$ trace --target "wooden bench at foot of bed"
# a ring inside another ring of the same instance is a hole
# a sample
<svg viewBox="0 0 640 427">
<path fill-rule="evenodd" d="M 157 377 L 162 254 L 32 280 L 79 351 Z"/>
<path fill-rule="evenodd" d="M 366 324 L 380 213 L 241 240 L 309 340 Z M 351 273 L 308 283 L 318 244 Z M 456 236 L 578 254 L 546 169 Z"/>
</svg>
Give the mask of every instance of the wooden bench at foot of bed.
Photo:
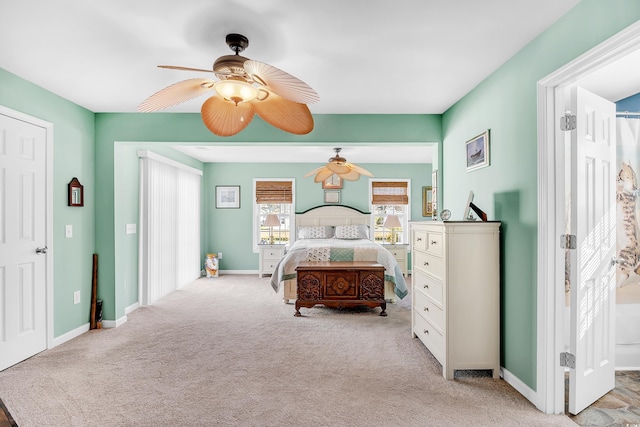
<svg viewBox="0 0 640 427">
<path fill-rule="evenodd" d="M 354 262 L 304 262 L 299 264 L 296 269 L 297 275 L 297 297 L 295 305 L 295 316 L 300 317 L 300 307 L 310 308 L 318 304 L 336 308 L 343 308 L 359 306 L 376 307 L 381 307 L 380 316 L 387 316 L 386 310 L 384 272 L 384 265 L 373 262 L 352 261 Z"/>
</svg>

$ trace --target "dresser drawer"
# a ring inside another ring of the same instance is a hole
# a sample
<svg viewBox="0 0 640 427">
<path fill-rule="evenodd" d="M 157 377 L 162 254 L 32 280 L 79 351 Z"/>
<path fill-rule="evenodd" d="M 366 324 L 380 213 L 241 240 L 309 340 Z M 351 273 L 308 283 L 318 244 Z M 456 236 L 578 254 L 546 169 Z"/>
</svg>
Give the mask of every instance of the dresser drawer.
<svg viewBox="0 0 640 427">
<path fill-rule="evenodd" d="M 439 231 L 434 231 L 428 230 L 426 238 L 426 251 L 431 254 L 438 256 L 443 256 L 443 245 L 444 241 L 443 237 L 443 233 Z"/>
<path fill-rule="evenodd" d="M 415 311 L 413 312 L 414 319 L 414 328 L 413 332 L 425 345 L 439 362 L 443 365 L 445 350 L 445 341 L 443 335 L 431 324 Z"/>
<path fill-rule="evenodd" d="M 279 260 L 263 260 L 262 271 L 268 273 L 272 273 L 275 269 L 277 265 Z"/>
<path fill-rule="evenodd" d="M 266 262 L 270 260 L 274 260 L 278 261 L 279 260 L 283 257 L 284 253 L 285 252 L 281 249 L 264 249 L 263 256 L 263 260 Z"/>
<path fill-rule="evenodd" d="M 414 230 L 412 237 L 412 245 L 415 250 L 422 251 L 426 251 L 427 247 L 427 232 L 424 230 Z"/>
<path fill-rule="evenodd" d="M 443 333 L 445 330 L 445 321 L 444 312 L 441 307 L 432 300 L 424 293 L 420 290 L 416 290 L 413 295 L 415 299 L 414 306 L 415 311 L 428 321 L 438 328 L 439 332 Z"/>
<path fill-rule="evenodd" d="M 444 271 L 444 262 L 441 258 L 435 257 L 426 253 L 417 251 L 412 255 L 415 257 L 415 261 L 414 266 L 424 272 L 429 274 L 438 279 L 441 280 L 443 279 Z"/>
<path fill-rule="evenodd" d="M 430 297 L 435 303 L 442 307 L 443 305 L 443 284 L 438 280 L 424 274 L 420 272 L 414 272 L 413 277 L 413 283 L 414 291 L 417 292 L 419 291 Z"/>
</svg>

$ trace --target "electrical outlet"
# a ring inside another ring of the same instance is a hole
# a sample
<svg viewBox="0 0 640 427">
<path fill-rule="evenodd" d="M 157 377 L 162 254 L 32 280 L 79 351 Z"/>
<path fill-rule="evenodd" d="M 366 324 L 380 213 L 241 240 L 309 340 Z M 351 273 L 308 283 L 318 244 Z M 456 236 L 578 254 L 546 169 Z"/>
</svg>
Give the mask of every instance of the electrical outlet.
<svg viewBox="0 0 640 427">
<path fill-rule="evenodd" d="M 80 291 L 75 291 L 74 294 L 74 304 L 79 304 L 80 302 Z"/>
<path fill-rule="evenodd" d="M 221 260 L 222 258 L 222 252 L 218 252 L 218 259 Z"/>
</svg>

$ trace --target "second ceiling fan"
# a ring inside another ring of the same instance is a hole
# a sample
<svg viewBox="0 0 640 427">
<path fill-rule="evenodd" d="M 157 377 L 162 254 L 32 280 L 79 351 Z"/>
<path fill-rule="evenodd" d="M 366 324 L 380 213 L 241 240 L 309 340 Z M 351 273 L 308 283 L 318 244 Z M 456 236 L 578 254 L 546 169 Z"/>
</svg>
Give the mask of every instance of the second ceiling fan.
<svg viewBox="0 0 640 427">
<path fill-rule="evenodd" d="M 330 158 L 327 164 L 313 170 L 305 175 L 305 178 L 315 174 L 314 182 L 322 182 L 333 174 L 335 174 L 346 180 L 353 181 L 358 180 L 362 174 L 363 175 L 373 177 L 372 173 L 365 169 L 352 163 L 347 162 L 345 158 L 340 156 L 340 152 L 343 148 L 337 147 L 333 149 L 336 154 Z"/>
<path fill-rule="evenodd" d="M 190 71 L 213 72 L 219 81 L 208 78 L 195 78 L 182 81 L 167 87 L 152 95 L 139 105 L 138 112 L 155 112 L 181 103 L 205 94 L 212 94 L 201 107 L 202 120 L 209 130 L 219 136 L 232 136 L 246 128 L 256 113 L 269 124 L 287 132 L 295 134 L 306 134 L 313 130 L 313 118 L 306 104 L 320 101 L 317 93 L 303 81 L 275 67 L 239 55 L 250 43 L 245 36 L 238 34 L 227 34 L 226 43 L 236 54 L 222 56 L 215 60 L 212 70 L 176 66 L 162 65 L 157 66 L 163 68 Z"/>
</svg>

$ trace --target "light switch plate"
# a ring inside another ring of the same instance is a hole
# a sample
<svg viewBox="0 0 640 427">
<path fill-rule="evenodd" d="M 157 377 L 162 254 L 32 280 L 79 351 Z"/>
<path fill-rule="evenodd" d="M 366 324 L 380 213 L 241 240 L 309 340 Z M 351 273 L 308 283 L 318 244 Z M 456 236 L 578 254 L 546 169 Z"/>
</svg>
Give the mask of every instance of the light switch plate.
<svg viewBox="0 0 640 427">
<path fill-rule="evenodd" d="M 125 230 L 126 234 L 134 234 L 137 232 L 137 228 L 135 223 L 133 224 L 126 224 Z"/>
<path fill-rule="evenodd" d="M 71 225 L 66 225 L 65 228 L 65 234 L 66 238 L 71 238 L 73 235 L 73 226 Z"/>
</svg>

